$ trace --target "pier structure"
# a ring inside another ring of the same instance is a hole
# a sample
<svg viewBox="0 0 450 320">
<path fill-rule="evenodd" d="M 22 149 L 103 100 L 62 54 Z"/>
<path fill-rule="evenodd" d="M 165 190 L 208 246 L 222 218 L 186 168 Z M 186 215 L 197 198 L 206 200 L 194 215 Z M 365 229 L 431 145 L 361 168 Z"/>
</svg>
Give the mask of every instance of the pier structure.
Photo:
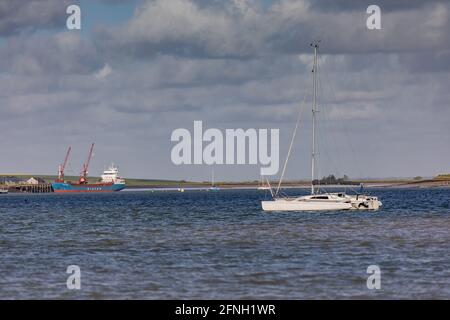
<svg viewBox="0 0 450 320">
<path fill-rule="evenodd" d="M 43 183 L 41 184 L 18 184 L 10 185 L 6 186 L 6 187 L 10 193 L 49 193 L 54 192 L 50 183 Z"/>
</svg>

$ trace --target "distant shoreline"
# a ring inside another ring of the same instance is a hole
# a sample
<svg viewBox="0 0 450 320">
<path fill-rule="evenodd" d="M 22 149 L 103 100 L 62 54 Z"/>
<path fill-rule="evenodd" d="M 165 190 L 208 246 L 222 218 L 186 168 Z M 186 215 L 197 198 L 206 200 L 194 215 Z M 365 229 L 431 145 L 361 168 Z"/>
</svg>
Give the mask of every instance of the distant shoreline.
<svg viewBox="0 0 450 320">
<path fill-rule="evenodd" d="M 450 180 L 430 179 L 418 181 L 410 179 L 412 180 L 383 181 L 375 182 L 374 181 L 366 182 L 362 180 L 355 183 L 341 184 L 321 184 L 322 187 L 335 188 L 360 188 L 361 182 L 365 188 L 423 188 L 446 187 L 450 187 Z M 187 182 L 175 183 L 171 182 L 167 184 L 144 184 L 134 185 L 130 183 L 127 183 L 127 189 L 198 189 L 203 189 L 211 187 L 211 184 L 206 182 L 199 182 L 191 183 Z M 225 189 L 255 189 L 261 186 L 257 183 L 253 182 L 216 182 L 215 186 Z M 282 184 L 282 188 L 310 188 L 311 184 L 308 182 L 291 182 L 289 181 Z M 279 183 L 274 181 L 270 183 L 272 188 L 276 188 Z"/>
<path fill-rule="evenodd" d="M 364 187 L 373 188 L 373 187 L 388 188 L 396 188 L 394 187 L 409 188 L 438 187 L 450 187 L 450 175 L 440 175 L 435 178 L 427 179 L 407 178 L 403 179 L 384 179 L 350 180 L 340 184 L 320 184 L 321 186 L 331 188 L 341 188 L 345 187 L 352 188 L 359 188 L 362 183 Z M 174 189 L 189 188 L 193 189 L 198 188 L 202 189 L 211 187 L 211 182 L 200 182 L 152 179 L 140 179 L 126 178 L 126 189 Z M 221 182 L 219 181 L 214 184 L 222 189 L 255 189 L 260 186 L 260 182 L 256 181 L 232 182 Z M 0 186 L 2 180 L 7 177 L 9 178 L 13 177 L 19 179 L 40 178 L 49 183 L 55 180 L 56 176 L 51 175 L 11 174 L 0 174 Z M 282 184 L 282 188 L 309 188 L 311 184 L 309 181 L 287 181 Z M 88 182 L 95 182 L 99 180 L 99 177 L 90 177 Z M 279 181 L 270 181 L 272 188 L 276 188 Z M 76 181 L 79 177 L 67 177 L 67 181 Z"/>
</svg>

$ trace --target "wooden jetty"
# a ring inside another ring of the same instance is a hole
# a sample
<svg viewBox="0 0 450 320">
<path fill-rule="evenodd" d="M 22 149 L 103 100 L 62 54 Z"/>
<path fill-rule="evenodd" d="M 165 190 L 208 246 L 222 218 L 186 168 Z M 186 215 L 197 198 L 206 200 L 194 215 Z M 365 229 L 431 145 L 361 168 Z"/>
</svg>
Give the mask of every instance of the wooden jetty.
<svg viewBox="0 0 450 320">
<path fill-rule="evenodd" d="M 6 187 L 10 193 L 49 193 L 54 192 L 50 183 L 44 183 L 42 184 L 19 184 L 7 185 Z"/>
</svg>

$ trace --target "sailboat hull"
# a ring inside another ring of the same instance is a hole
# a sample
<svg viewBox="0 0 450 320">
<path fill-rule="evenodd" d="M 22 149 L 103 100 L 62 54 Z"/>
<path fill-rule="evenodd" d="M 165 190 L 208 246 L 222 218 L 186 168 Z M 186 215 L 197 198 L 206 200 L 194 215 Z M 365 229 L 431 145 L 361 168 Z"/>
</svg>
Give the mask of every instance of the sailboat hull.
<svg viewBox="0 0 450 320">
<path fill-rule="evenodd" d="M 352 209 L 352 204 L 348 202 L 322 201 L 304 201 L 296 199 L 277 199 L 270 201 L 262 201 L 262 209 L 265 211 L 329 211 L 344 210 L 348 210 Z"/>
</svg>

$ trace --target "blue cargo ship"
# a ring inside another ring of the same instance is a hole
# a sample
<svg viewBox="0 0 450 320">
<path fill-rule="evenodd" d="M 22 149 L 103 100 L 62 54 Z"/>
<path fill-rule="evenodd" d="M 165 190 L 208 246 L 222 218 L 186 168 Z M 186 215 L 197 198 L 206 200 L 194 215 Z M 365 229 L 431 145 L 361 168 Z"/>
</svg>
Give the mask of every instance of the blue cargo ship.
<svg viewBox="0 0 450 320">
<path fill-rule="evenodd" d="M 58 179 L 54 182 L 51 183 L 54 193 L 65 193 L 88 192 L 111 192 L 123 190 L 125 187 L 125 179 L 119 177 L 119 172 L 117 167 L 112 164 L 108 169 L 104 171 L 99 182 L 95 183 L 89 183 L 87 177 L 88 169 L 92 154 L 94 145 L 92 143 L 87 162 L 83 166 L 82 174 L 78 182 L 64 181 L 64 172 L 71 150 L 70 146 L 68 150 L 63 164 L 59 166 Z"/>
<path fill-rule="evenodd" d="M 109 169 L 104 171 L 103 175 L 101 177 L 101 181 L 97 183 L 70 182 L 60 181 L 56 181 L 52 183 L 53 190 L 57 193 L 63 193 L 86 192 L 111 192 L 123 190 L 125 187 L 125 180 L 119 177 L 118 176 L 118 168 L 112 165 Z"/>
</svg>

